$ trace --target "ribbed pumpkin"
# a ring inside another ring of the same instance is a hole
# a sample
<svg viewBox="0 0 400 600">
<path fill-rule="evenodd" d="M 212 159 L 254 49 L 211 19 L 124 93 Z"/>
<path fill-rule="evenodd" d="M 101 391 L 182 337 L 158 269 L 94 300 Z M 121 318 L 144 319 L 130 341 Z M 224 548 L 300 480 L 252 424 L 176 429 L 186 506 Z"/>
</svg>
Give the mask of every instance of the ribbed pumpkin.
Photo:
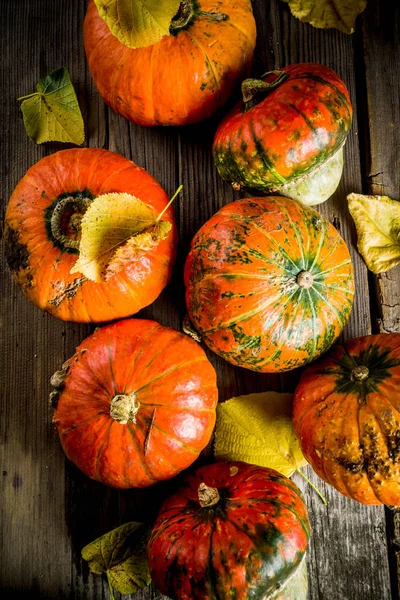
<svg viewBox="0 0 400 600">
<path fill-rule="evenodd" d="M 172 209 L 167 210 L 162 219 L 171 222 L 172 227 L 167 237 L 113 276 L 106 282 L 94 282 L 79 274 L 69 273 L 77 260 L 80 233 L 79 222 L 91 200 L 97 196 L 113 192 L 126 192 L 139 198 L 152 209 L 156 218 L 168 202 L 168 197 L 162 188 L 146 171 L 120 155 L 105 150 L 84 148 L 60 151 L 42 159 L 29 169 L 17 186 L 11 198 L 6 212 L 5 227 L 6 258 L 15 278 L 25 294 L 35 305 L 64 320 L 82 322 L 100 322 L 128 316 L 135 313 L 155 300 L 167 283 L 171 275 L 176 252 L 177 232 Z"/>
<path fill-rule="evenodd" d="M 186 302 L 190 318 L 205 342 L 212 350 L 234 365 L 265 372 L 279 372 L 293 369 L 313 360 L 320 354 L 328 349 L 340 333 L 348 318 L 352 307 L 354 291 L 353 270 L 347 246 L 334 227 L 313 209 L 287 198 L 271 196 L 267 198 L 247 198 L 227 205 L 217 212 L 199 231 L 193 239 L 185 267 Z"/>
<path fill-rule="evenodd" d="M 162 593 L 175 600 L 239 600 L 275 598 L 298 600 L 306 597 L 306 590 L 290 596 L 279 591 L 300 567 L 306 550 L 310 532 L 307 510 L 299 490 L 293 482 L 274 470 L 239 462 L 227 462 L 223 461 L 197 469 L 194 473 L 186 477 L 178 491 L 163 503 L 153 529 L 148 546 L 148 561 L 153 581 Z"/>
<path fill-rule="evenodd" d="M 184 334 L 162 326 L 153 321 L 131 319 L 98 329 L 79 346 L 74 354 L 52 378 L 52 384 L 57 388 L 52 394 L 52 401 L 57 400 L 54 421 L 64 450 L 68 458 L 89 477 L 118 488 L 144 487 L 174 476 L 193 462 L 210 439 L 215 421 L 215 412 L 218 396 L 215 371 L 200 346 Z"/>
<path fill-rule="evenodd" d="M 317 204 L 327 199 L 334 191 L 339 183 L 343 166 L 343 155 L 342 150 L 352 122 L 352 109 L 347 88 L 336 73 L 323 65 L 310 63 L 289 66 L 266 74 L 261 80 L 249 79 L 242 83 L 243 99 L 224 119 L 215 133 L 213 153 L 216 166 L 221 176 L 238 187 L 244 187 L 269 192 L 278 191 L 283 195 L 311 204 Z"/>
<path fill-rule="evenodd" d="M 305 456 L 319 476 L 347 496 L 364 504 L 400 505 L 400 334 L 394 333 L 361 337 L 336 346 L 318 362 L 308 367 L 302 376 L 294 396 L 293 423 Z"/>
<path fill-rule="evenodd" d="M 159 42 L 143 48 L 131 49 L 119 41 L 111 32 L 107 24 L 100 16 L 93 0 L 90 0 L 84 24 L 84 38 L 86 55 L 94 82 L 104 101 L 122 116 L 140 125 L 150 126 L 161 125 L 180 125 L 197 122 L 210 116 L 229 99 L 236 84 L 250 72 L 255 44 L 256 33 L 250 0 L 218 0 L 182 0 L 179 12 L 171 23 L 169 36 L 164 36 Z"/>
</svg>

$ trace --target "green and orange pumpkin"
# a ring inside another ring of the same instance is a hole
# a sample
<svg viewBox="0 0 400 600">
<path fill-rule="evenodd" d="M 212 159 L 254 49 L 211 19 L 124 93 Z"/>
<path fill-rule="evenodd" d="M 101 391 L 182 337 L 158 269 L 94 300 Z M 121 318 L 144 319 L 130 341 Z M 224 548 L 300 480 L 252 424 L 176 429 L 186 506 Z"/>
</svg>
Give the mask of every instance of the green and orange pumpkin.
<svg viewBox="0 0 400 600">
<path fill-rule="evenodd" d="M 184 334 L 162 326 L 154 321 L 132 319 L 123 321 L 98 329 L 79 346 L 74 354 L 52 378 L 53 387 L 52 400 L 56 405 L 54 420 L 63 448 L 68 458 L 89 477 L 118 488 L 144 487 L 174 476 L 193 462 L 209 441 L 215 422 L 218 396 L 215 371 L 200 346 Z"/>
<path fill-rule="evenodd" d="M 152 580 L 162 593 L 175 600 L 239 600 L 277 598 L 284 600 L 306 600 L 306 581 L 302 569 L 310 532 L 307 510 L 299 490 L 291 480 L 273 470 L 244 463 L 223 461 L 202 467 L 186 477 L 176 493 L 163 502 L 148 544 L 148 559 Z M 292 582 L 290 593 L 286 585 L 301 575 L 296 587 Z"/>
<path fill-rule="evenodd" d="M 167 205 L 168 197 L 159 184 L 144 170 L 122 156 L 106 150 L 84 148 L 64 150 L 43 158 L 32 167 L 20 181 L 10 199 L 5 218 L 5 244 L 7 261 L 14 277 L 27 297 L 38 307 L 63 320 L 81 322 L 95 322 L 111 320 L 132 315 L 155 300 L 170 279 L 176 253 L 177 233 L 172 208 L 168 208 L 162 217 L 172 225 L 167 237 L 128 264 L 104 282 L 91 281 L 79 273 L 70 274 L 79 254 L 80 220 L 93 199 L 101 195 L 113 192 L 125 192 L 138 198 L 153 210 L 155 219 Z"/>
<path fill-rule="evenodd" d="M 305 456 L 319 476 L 345 495 L 361 503 L 400 506 L 400 334 L 394 333 L 360 337 L 334 347 L 321 360 L 307 368 L 301 378 L 294 397 L 293 424 Z"/>
<path fill-rule="evenodd" d="M 353 269 L 347 246 L 334 227 L 313 209 L 293 200 L 277 196 L 264 198 L 246 198 L 227 205 L 218 211 L 198 232 L 193 239 L 185 267 L 186 302 L 190 319 L 209 348 L 234 365 L 262 372 L 280 372 L 290 370 L 312 361 L 331 346 L 346 323 L 353 304 L 354 288 Z"/>
<path fill-rule="evenodd" d="M 252 79 L 245 80 L 242 85 L 243 98 L 223 120 L 216 131 L 213 148 L 214 161 L 220 175 L 238 188 L 242 187 L 265 192 L 277 192 L 311 205 L 322 202 L 332 195 L 340 180 L 343 167 L 343 147 L 352 122 L 352 108 L 347 88 L 336 73 L 323 65 L 307 63 L 289 66 L 266 74 L 260 80 Z"/>
<path fill-rule="evenodd" d="M 104 101 L 114 110 L 124 117 L 140 125 L 148 126 L 163 125 L 181 125 L 197 122 L 209 117 L 229 99 L 238 81 L 249 74 L 252 62 L 256 36 L 255 24 L 250 0 L 218 0 L 182 0 L 177 15 L 171 20 L 170 33 L 154 44 L 141 48 L 130 48 L 119 41 L 111 32 L 107 24 L 100 16 L 94 1 L 90 0 L 84 24 L 84 39 L 86 55 L 93 80 Z"/>
</svg>

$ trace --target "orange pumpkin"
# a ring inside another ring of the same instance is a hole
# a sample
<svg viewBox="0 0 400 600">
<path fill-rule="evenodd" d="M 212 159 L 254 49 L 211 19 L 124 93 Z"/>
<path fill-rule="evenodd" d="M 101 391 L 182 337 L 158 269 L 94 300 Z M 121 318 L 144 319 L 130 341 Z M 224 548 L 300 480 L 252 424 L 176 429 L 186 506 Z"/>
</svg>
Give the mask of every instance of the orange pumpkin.
<svg viewBox="0 0 400 600">
<path fill-rule="evenodd" d="M 75 354 L 51 380 L 56 389 L 52 395 L 58 397 L 54 420 L 65 453 L 85 474 L 108 485 L 120 488 L 144 487 L 174 476 L 193 462 L 210 439 L 215 422 L 215 411 L 218 397 L 215 372 L 201 347 L 187 336 L 152 321 L 132 319 L 121 321 L 97 330 L 78 347 Z"/>
<path fill-rule="evenodd" d="M 301 378 L 294 397 L 293 423 L 305 456 L 319 476 L 345 495 L 365 504 L 383 504 L 400 506 L 400 333 L 360 337 L 333 348 L 318 362 L 307 368 Z"/>
<path fill-rule="evenodd" d="M 217 3 L 213 0 L 183 0 L 179 10 L 170 27 L 171 34 L 162 38 L 159 42 L 143 48 L 131 49 L 119 41 L 111 32 L 105 21 L 100 17 L 94 0 L 90 0 L 84 24 L 84 38 L 86 55 L 93 80 L 104 101 L 114 110 L 124 117 L 140 125 L 180 125 L 197 122 L 210 116 L 228 100 L 237 82 L 248 74 L 252 63 L 256 35 L 255 24 L 250 0 L 221 0 Z"/>
<path fill-rule="evenodd" d="M 265 198 L 247 198 L 225 205 L 199 230 L 193 239 L 185 267 L 186 302 L 190 318 L 209 348 L 235 365 L 262 372 L 279 372 L 291 370 L 313 360 L 331 346 L 346 323 L 352 307 L 354 294 L 353 268 L 347 246 L 334 227 L 312 208 L 283 197 L 272 196 Z"/>
<path fill-rule="evenodd" d="M 125 192 L 136 196 L 153 209 L 156 217 L 168 203 L 168 197 L 158 183 L 143 169 L 119 155 L 105 150 L 84 148 L 64 150 L 42 159 L 29 169 L 17 186 L 8 205 L 5 222 L 5 239 L 7 260 L 15 278 L 28 298 L 37 306 L 64 320 L 80 322 L 99 322 L 128 316 L 135 313 L 155 300 L 170 279 L 176 251 L 177 233 L 171 207 L 162 217 L 173 225 L 167 237 L 105 282 L 94 282 L 79 274 L 70 274 L 79 253 L 79 221 L 91 200 L 96 196 L 112 192 Z"/>
</svg>

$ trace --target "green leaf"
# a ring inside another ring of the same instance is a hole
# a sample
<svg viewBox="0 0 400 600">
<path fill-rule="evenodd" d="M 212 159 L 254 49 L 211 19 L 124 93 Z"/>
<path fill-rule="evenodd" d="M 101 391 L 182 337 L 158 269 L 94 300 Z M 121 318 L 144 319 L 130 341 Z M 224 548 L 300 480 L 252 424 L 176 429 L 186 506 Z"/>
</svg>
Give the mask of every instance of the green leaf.
<svg viewBox="0 0 400 600">
<path fill-rule="evenodd" d="M 385 196 L 370 196 L 351 193 L 347 196 L 350 212 L 356 226 L 358 238 L 358 250 L 363 257 L 368 269 L 377 274 L 388 270 L 400 263 L 400 202 Z"/>
<path fill-rule="evenodd" d="M 270 392 L 266 392 L 237 397 L 218 405 L 217 410 L 217 419 L 214 450 L 216 456 L 230 460 L 237 460 L 275 469 L 289 478 L 294 472 L 307 464 L 292 425 L 292 406 L 293 394 Z"/>
<path fill-rule="evenodd" d="M 169 28 L 173 18 L 177 13 L 182 0 L 95 0 L 100 16 L 104 19 L 113 35 L 122 43 L 131 48 L 145 47 L 153 44 L 157 42 L 164 36 L 170 34 Z"/>
<path fill-rule="evenodd" d="M 129 522 L 113 530 L 92 542 L 82 549 L 82 558 L 88 562 L 90 570 L 96 574 L 106 574 L 110 585 L 122 594 L 133 594 L 139 589 L 147 587 L 151 581 L 146 554 L 146 550 L 151 528 L 143 523 Z"/>
<path fill-rule="evenodd" d="M 354 32 L 356 17 L 365 9 L 367 0 L 283 0 L 288 3 L 292 14 L 303 22 L 308 23 L 317 28 L 336 28 L 345 33 L 350 34 Z"/>
<path fill-rule="evenodd" d="M 74 88 L 71 82 L 67 69 L 62 67 L 55 70 L 39 81 L 36 87 L 37 92 L 18 98 L 18 102 L 22 100 L 21 107 L 25 128 L 29 137 L 39 144 L 46 142 L 53 141 L 72 143 L 78 145 L 82 145 L 84 141 L 84 124 Z"/>
</svg>

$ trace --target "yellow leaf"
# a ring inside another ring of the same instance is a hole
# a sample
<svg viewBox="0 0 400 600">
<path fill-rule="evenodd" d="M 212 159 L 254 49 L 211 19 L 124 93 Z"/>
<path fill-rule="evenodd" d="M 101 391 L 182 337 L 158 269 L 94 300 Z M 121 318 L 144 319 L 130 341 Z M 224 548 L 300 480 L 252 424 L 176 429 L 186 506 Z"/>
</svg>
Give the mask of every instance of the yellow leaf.
<svg viewBox="0 0 400 600">
<path fill-rule="evenodd" d="M 292 14 L 303 22 L 308 23 L 317 28 L 336 28 L 345 33 L 349 34 L 354 32 L 356 17 L 365 9 L 367 0 L 283 0 L 288 3 Z"/>
<path fill-rule="evenodd" d="M 109 277 L 153 247 L 157 245 L 159 241 L 165 238 L 172 226 L 170 222 L 160 222 L 152 209 L 139 199 L 127 193 L 111 193 L 96 197 L 83 216 L 81 223 L 81 238 L 79 248 L 79 257 L 70 273 L 80 272 L 89 279 L 100 282 Z"/>
<path fill-rule="evenodd" d="M 122 43 L 131 48 L 145 47 L 153 44 L 157 42 L 164 36 L 170 34 L 169 28 L 173 18 L 177 13 L 182 0 L 95 0 L 100 16 L 104 19 L 113 35 Z"/>
<path fill-rule="evenodd" d="M 42 79 L 37 83 L 36 92 L 19 98 L 22 102 L 21 107 L 25 128 L 28 136 L 38 144 L 51 141 L 58 141 L 81 145 L 84 141 L 84 125 L 76 94 L 67 69 L 63 68 L 58 68 Z"/>
<path fill-rule="evenodd" d="M 350 212 L 356 226 L 358 238 L 358 250 L 363 257 L 368 269 L 375 273 L 384 272 L 400 263 L 400 202 L 393 200 L 386 196 L 371 196 L 352 193 L 347 196 Z"/>
<path fill-rule="evenodd" d="M 224 458 L 230 460 L 237 460 L 275 469 L 289 478 L 294 472 L 307 464 L 292 425 L 292 404 L 293 394 L 270 392 L 264 392 L 234 398 L 217 406 L 217 419 L 214 448 L 216 457 Z"/>
<path fill-rule="evenodd" d="M 90 570 L 96 574 L 106 574 L 110 585 L 122 594 L 132 594 L 148 586 L 151 580 L 146 555 L 146 548 L 151 529 L 142 523 L 134 522 L 129 522 L 111 531 L 82 548 L 82 558 L 88 562 Z"/>
</svg>

